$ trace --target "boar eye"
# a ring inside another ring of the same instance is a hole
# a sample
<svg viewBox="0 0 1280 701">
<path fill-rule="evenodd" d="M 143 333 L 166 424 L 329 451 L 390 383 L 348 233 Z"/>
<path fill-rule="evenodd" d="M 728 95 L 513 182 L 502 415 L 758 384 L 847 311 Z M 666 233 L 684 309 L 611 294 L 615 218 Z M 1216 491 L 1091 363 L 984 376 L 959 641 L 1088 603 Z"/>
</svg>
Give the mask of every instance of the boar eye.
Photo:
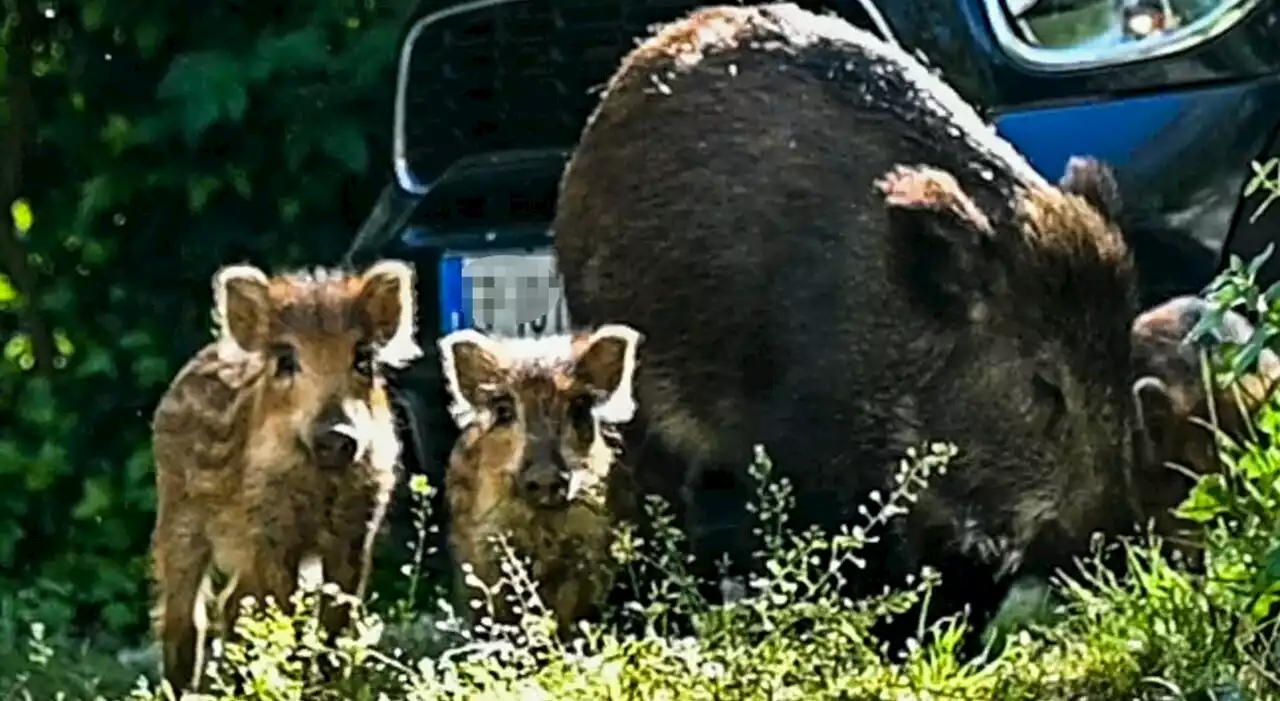
<svg viewBox="0 0 1280 701">
<path fill-rule="evenodd" d="M 295 349 L 291 346 L 287 344 L 278 344 L 272 348 L 272 354 L 274 362 L 274 373 L 275 377 L 283 379 L 292 377 L 299 372 L 300 368 L 297 358 Z"/>
<path fill-rule="evenodd" d="M 1049 406 L 1049 415 L 1044 427 L 1044 431 L 1047 435 L 1056 431 L 1066 411 L 1065 397 L 1059 385 L 1052 381 L 1042 374 L 1036 374 L 1032 379 L 1032 385 L 1037 401 Z"/>
<path fill-rule="evenodd" d="M 568 416 L 571 422 L 579 429 L 587 430 L 591 428 L 593 424 L 592 410 L 595 404 L 594 400 L 591 396 L 584 394 L 575 396 L 571 399 L 568 408 Z"/>
<path fill-rule="evenodd" d="M 516 417 L 516 412 L 514 400 L 510 395 L 505 394 L 497 397 L 490 402 L 490 409 L 493 413 L 494 421 L 495 425 L 508 425 L 515 421 Z"/>
<path fill-rule="evenodd" d="M 374 352 L 372 346 L 362 342 L 355 347 L 352 367 L 354 371 L 365 377 L 372 377 L 374 370 L 373 357 L 374 359 Z"/>
</svg>

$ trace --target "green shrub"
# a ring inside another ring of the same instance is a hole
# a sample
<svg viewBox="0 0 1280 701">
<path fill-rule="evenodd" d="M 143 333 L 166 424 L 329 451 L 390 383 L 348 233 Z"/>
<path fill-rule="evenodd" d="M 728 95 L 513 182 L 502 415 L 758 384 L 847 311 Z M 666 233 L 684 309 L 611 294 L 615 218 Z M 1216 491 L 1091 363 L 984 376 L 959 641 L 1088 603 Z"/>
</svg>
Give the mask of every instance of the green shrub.
<svg viewBox="0 0 1280 701">
<path fill-rule="evenodd" d="M 293 619 L 271 604 L 251 609 L 208 672 L 211 698 L 285 701 L 295 699 L 772 699 L 809 698 L 1010 699 L 1086 699 L 1280 698 L 1268 657 L 1277 635 L 1266 623 L 1261 603 L 1274 590 L 1275 494 L 1280 448 L 1236 448 L 1227 477 L 1202 483 L 1182 509 L 1205 524 L 1208 571 L 1202 576 L 1180 571 L 1159 555 L 1158 544 L 1125 544 L 1134 573 L 1122 582 L 1092 562 L 1083 581 L 1061 580 L 1055 620 L 1012 631 L 989 657 L 961 663 L 955 653 L 966 623 L 954 617 L 922 629 L 903 660 L 890 660 L 869 631 L 878 618 L 904 611 L 943 583 L 927 571 L 908 588 L 853 601 L 838 596 L 842 563 L 857 563 L 858 552 L 889 519 L 901 516 L 931 475 L 943 471 L 955 448 L 935 445 L 903 462 L 898 489 L 867 515 L 867 522 L 830 536 L 786 527 L 792 499 L 786 480 L 774 480 L 762 450 L 751 470 L 759 485 L 756 501 L 764 574 L 750 584 L 747 595 L 731 604 L 711 606 L 697 598 L 670 515 L 656 499 L 647 508 L 662 528 L 652 544 L 628 537 L 617 551 L 622 567 L 657 566 L 667 577 L 626 608 L 644 622 L 643 633 L 623 634 L 617 614 L 597 624 L 581 623 L 581 636 L 567 644 L 553 637 L 554 625 L 529 583 L 524 564 L 507 550 L 507 582 L 490 596 L 514 596 L 526 612 L 518 627 L 503 628 L 484 618 L 471 628 L 444 603 L 436 620 L 414 617 L 407 607 L 386 618 L 363 611 L 353 632 L 329 650 L 320 641 L 314 592 L 298 592 Z M 665 632 L 665 619 L 677 611 L 693 615 L 696 634 L 682 637 Z M 45 651 L 9 696 L 34 699 L 29 680 L 50 667 Z M 67 698 L 91 698 L 95 691 L 84 673 L 66 688 Z M 1280 412 L 1271 405 L 1259 420 L 1260 438 L 1276 424 Z M 140 682 L 132 699 L 160 698 L 153 683 Z M 320 671 L 326 663 L 341 671 L 326 682 Z M 231 684 L 232 672 L 247 685 L 239 696 Z"/>
<path fill-rule="evenodd" d="M 19 193 L 0 181 L 0 226 L 19 255 L 7 257 L 0 275 L 0 532 L 0 613 L 22 623 L 45 622 L 51 631 L 73 628 L 82 636 L 118 641 L 144 633 L 148 579 L 147 542 L 154 518 L 154 478 L 147 423 L 163 389 L 189 355 L 210 340 L 210 277 L 221 263 L 248 259 L 268 267 L 337 260 L 385 181 L 371 154 L 388 153 L 396 44 L 410 0 L 350 0 L 343 2 L 167 3 L 97 0 L 70 3 L 0 0 L 0 132 L 28 143 L 28 149 L 0 149 L 0 170 L 16 175 Z M 23 111 L 25 125 L 8 120 Z"/>
</svg>

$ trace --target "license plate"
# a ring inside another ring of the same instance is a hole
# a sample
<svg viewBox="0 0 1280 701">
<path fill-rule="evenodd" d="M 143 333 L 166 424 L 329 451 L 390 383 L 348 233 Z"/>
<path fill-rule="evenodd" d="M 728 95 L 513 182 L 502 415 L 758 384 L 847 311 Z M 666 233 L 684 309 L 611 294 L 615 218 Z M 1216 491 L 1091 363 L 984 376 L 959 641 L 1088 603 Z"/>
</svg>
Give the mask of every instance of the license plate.
<svg viewBox="0 0 1280 701">
<path fill-rule="evenodd" d="M 447 333 L 463 328 L 476 328 L 486 332 L 518 337 L 565 332 L 571 328 L 553 253 L 548 249 L 472 252 L 446 251 L 440 262 L 440 291 L 442 332 Z"/>
</svg>

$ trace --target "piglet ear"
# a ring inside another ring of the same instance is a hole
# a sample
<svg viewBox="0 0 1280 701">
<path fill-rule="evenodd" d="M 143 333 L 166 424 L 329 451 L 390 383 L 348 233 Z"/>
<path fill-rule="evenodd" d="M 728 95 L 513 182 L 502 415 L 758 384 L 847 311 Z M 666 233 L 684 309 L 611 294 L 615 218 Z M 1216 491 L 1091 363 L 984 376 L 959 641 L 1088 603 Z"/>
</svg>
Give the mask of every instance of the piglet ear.
<svg viewBox="0 0 1280 701">
<path fill-rule="evenodd" d="M 422 351 L 415 339 L 415 312 L 414 273 L 409 264 L 396 260 L 383 260 L 373 265 L 361 276 L 362 286 L 356 304 L 368 323 L 372 341 L 378 349 L 378 358 L 381 363 L 394 367 L 402 367 L 422 356 Z"/>
<path fill-rule="evenodd" d="M 225 359 L 240 353 L 258 353 L 264 349 L 269 329 L 269 309 L 268 278 L 260 269 L 251 265 L 243 264 L 223 267 L 215 273 L 212 283 L 215 303 L 214 308 L 215 322 L 218 326 L 219 352 Z"/>
<path fill-rule="evenodd" d="M 499 380 L 503 365 L 501 348 L 495 340 L 474 329 L 460 329 L 442 338 L 437 342 L 445 385 L 451 401 L 449 410 L 459 428 L 466 428 L 475 418 L 477 405 L 481 400 L 483 386 Z"/>
<path fill-rule="evenodd" d="M 628 326 L 617 324 L 609 324 L 600 327 L 586 339 L 575 343 L 575 378 L 600 398 L 595 409 L 596 416 L 607 423 L 619 424 L 628 422 L 634 417 L 636 406 L 633 388 L 633 379 L 636 366 L 637 348 L 643 338 L 643 334 Z"/>
</svg>

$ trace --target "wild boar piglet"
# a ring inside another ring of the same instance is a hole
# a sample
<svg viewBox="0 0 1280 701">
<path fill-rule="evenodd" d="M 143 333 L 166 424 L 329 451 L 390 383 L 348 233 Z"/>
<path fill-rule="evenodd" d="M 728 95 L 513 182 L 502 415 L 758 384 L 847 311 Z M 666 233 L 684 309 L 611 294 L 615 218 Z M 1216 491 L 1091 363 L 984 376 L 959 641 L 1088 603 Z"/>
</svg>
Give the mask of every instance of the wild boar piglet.
<svg viewBox="0 0 1280 701">
<path fill-rule="evenodd" d="M 1161 534 L 1172 535 L 1183 528 L 1171 511 L 1187 496 L 1195 476 L 1220 470 L 1219 455 L 1212 422 L 1230 439 L 1238 441 L 1248 437 L 1248 423 L 1258 407 L 1268 399 L 1280 374 L 1280 358 L 1269 349 L 1262 352 L 1253 371 L 1241 377 L 1235 387 L 1212 386 L 1208 392 L 1203 378 L 1205 354 L 1219 343 L 1245 344 L 1255 331 L 1251 322 L 1232 310 L 1225 315 L 1215 337 L 1192 342 L 1188 336 L 1205 315 L 1212 311 L 1208 301 L 1189 295 L 1172 298 L 1143 312 L 1134 320 L 1132 330 L 1136 377 L 1132 390 L 1139 415 L 1134 490 L 1145 516 L 1154 519 Z M 1183 549 L 1184 554 L 1192 555 L 1195 551 Z"/>
<path fill-rule="evenodd" d="M 158 508 L 152 543 L 156 592 L 154 615 L 157 636 L 162 642 L 164 677 L 176 692 L 199 685 L 211 572 L 218 570 L 231 579 L 218 604 L 223 625 L 229 629 L 242 596 L 273 597 L 286 611 L 302 570 L 319 570 L 346 593 L 362 597 L 369 573 L 371 550 L 393 488 L 400 449 L 381 366 L 402 366 L 422 354 L 414 339 L 413 271 L 406 263 L 383 260 L 359 274 L 320 270 L 271 276 L 248 264 L 223 267 L 213 278 L 217 337 L 181 369 L 159 403 L 152 422 L 157 478 Z M 327 606 L 323 614 L 326 629 L 335 634 L 350 618 L 346 606 Z"/>
<path fill-rule="evenodd" d="M 613 582 L 609 554 L 616 512 L 610 484 L 611 471 L 619 468 L 617 426 L 630 420 L 636 410 L 631 388 L 641 334 L 625 325 L 607 324 L 587 333 L 531 338 L 498 338 L 471 329 L 456 331 L 439 342 L 444 373 L 452 401 L 451 411 L 462 432 L 450 456 L 445 488 L 451 515 L 449 542 L 456 564 L 468 564 L 487 588 L 494 589 L 501 576 L 501 554 L 495 537 L 504 533 L 516 555 L 528 558 L 541 601 L 554 615 L 563 635 L 576 621 L 593 611 Z M 510 624 L 518 618 L 511 602 L 501 595 L 494 602 L 496 618 Z M 480 593 L 458 578 L 460 603 Z"/>
</svg>

